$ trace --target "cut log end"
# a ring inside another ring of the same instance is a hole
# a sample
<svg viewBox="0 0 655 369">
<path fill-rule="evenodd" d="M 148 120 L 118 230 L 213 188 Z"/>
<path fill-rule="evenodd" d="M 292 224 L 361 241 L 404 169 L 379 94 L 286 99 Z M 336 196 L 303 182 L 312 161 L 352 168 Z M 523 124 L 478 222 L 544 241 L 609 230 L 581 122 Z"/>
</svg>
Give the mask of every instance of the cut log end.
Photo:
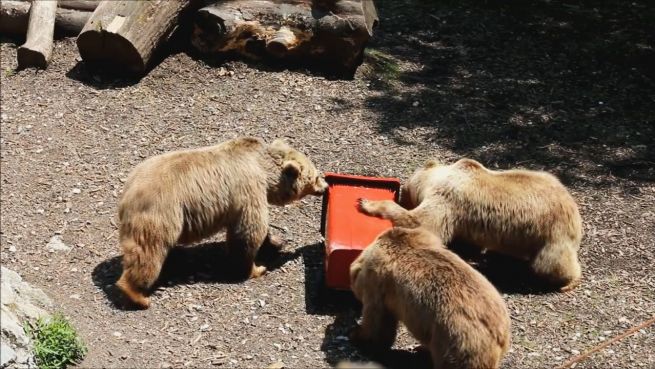
<svg viewBox="0 0 655 369">
<path fill-rule="evenodd" d="M 53 46 L 53 38 L 55 23 L 55 18 L 57 5 L 56 1 L 36 0 L 31 4 L 26 41 L 18 50 L 17 57 L 19 68 L 37 67 L 38 68 L 46 68 L 52 52 Z"/>
<path fill-rule="evenodd" d="M 124 0 L 116 1 L 102 0 L 77 38 L 78 49 L 83 60 L 87 63 L 101 65 L 106 68 L 112 68 L 114 72 L 129 74 L 143 74 L 147 71 L 156 49 L 166 43 L 177 26 L 180 14 L 191 8 L 191 0 L 157 1 L 140 1 Z"/>
<path fill-rule="evenodd" d="M 277 57 L 282 57 L 286 55 L 290 50 L 296 47 L 299 41 L 295 34 L 287 27 L 281 27 L 266 44 L 266 49 L 273 55 Z"/>
<path fill-rule="evenodd" d="M 112 70 L 120 67 L 121 71 L 136 75 L 144 73 L 146 66 L 139 52 L 130 41 L 118 34 L 100 30 L 81 33 L 77 40 L 77 44 L 80 55 L 85 62 L 94 65 L 101 65 Z"/>
<path fill-rule="evenodd" d="M 19 69 L 25 68 L 32 67 L 43 69 L 47 68 L 48 60 L 47 56 L 42 52 L 38 50 L 33 50 L 28 47 L 22 46 L 17 49 L 17 60 Z"/>
</svg>

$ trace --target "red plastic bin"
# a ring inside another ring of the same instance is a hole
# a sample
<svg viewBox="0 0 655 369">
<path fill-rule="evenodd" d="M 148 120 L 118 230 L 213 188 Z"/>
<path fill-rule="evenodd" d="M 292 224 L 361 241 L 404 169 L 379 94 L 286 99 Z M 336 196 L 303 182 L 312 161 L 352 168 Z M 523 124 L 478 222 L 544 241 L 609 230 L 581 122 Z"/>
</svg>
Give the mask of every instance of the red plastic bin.
<svg viewBox="0 0 655 369">
<path fill-rule="evenodd" d="M 328 184 L 328 189 L 323 199 L 321 231 L 325 239 L 325 283 L 328 288 L 346 290 L 350 289 L 349 267 L 354 260 L 379 234 L 392 226 L 390 221 L 364 215 L 357 210 L 357 199 L 362 198 L 374 200 L 390 200 L 397 201 L 400 190 L 400 180 L 395 178 L 385 178 L 369 177 L 331 173 L 326 173 L 325 178 Z"/>
</svg>

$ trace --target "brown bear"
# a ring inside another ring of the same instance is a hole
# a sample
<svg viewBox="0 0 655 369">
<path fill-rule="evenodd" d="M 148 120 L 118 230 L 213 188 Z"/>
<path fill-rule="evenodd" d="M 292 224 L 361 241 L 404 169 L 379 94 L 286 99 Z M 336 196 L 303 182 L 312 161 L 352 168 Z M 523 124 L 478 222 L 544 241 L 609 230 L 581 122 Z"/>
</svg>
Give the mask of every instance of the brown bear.
<svg viewBox="0 0 655 369">
<path fill-rule="evenodd" d="M 268 205 L 286 205 L 307 195 L 321 195 L 328 186 L 310 160 L 280 139 L 268 145 L 258 138 L 237 138 L 214 146 L 170 152 L 147 159 L 134 168 L 127 179 L 122 197 L 119 203 L 120 243 L 123 253 L 123 274 L 116 284 L 131 301 L 141 308 L 149 307 L 149 299 L 146 294 L 158 277 L 169 250 L 177 244 L 187 244 L 199 241 L 223 229 L 227 230 L 228 251 L 238 271 L 244 278 L 261 276 L 266 269 L 253 263 L 259 247 L 265 242 L 278 243 L 269 233 Z"/>
<path fill-rule="evenodd" d="M 363 211 L 369 215 L 394 219 L 398 223 L 408 223 L 419 222 L 435 233 L 447 244 L 456 239 L 487 249 L 528 261 L 536 275 L 564 291 L 574 288 L 580 282 L 581 270 L 577 254 L 582 236 L 582 221 L 576 202 L 557 178 L 547 172 L 524 170 L 489 170 L 477 161 L 464 158 L 450 165 L 442 165 L 432 160 L 417 170 L 402 188 L 400 202 L 407 210 L 393 202 L 368 202 Z"/>
<path fill-rule="evenodd" d="M 395 339 L 399 320 L 403 322 L 409 331 L 431 354 L 434 368 L 497 368 L 509 348 L 511 339 L 509 313 L 503 300 L 495 288 L 486 278 L 455 254 L 447 249 L 436 235 L 416 223 L 396 223 L 391 217 L 394 227 L 384 232 L 360 254 L 350 267 L 351 288 L 356 298 L 362 302 L 362 323 L 351 332 L 351 339 L 354 344 L 369 352 L 378 353 L 391 347 Z M 366 208 L 368 203 L 363 199 L 359 208 Z"/>
</svg>

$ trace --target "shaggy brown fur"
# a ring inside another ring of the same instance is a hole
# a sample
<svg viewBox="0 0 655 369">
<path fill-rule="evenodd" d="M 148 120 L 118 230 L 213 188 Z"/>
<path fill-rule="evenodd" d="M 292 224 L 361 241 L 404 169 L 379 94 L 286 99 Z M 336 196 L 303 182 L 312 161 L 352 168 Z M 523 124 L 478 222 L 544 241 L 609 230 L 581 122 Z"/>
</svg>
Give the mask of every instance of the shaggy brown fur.
<svg viewBox="0 0 655 369">
<path fill-rule="evenodd" d="M 510 346 L 510 318 L 504 302 L 494 287 L 478 272 L 452 252 L 446 249 L 436 235 L 423 228 L 401 228 L 396 223 L 393 228 L 381 234 L 350 266 L 351 287 L 355 295 L 363 303 L 362 322 L 350 335 L 353 342 L 368 351 L 388 350 L 394 343 L 399 320 L 403 322 L 411 334 L 431 352 L 434 368 L 497 368 Z M 361 204 L 366 207 L 366 200 Z"/>
<path fill-rule="evenodd" d="M 261 276 L 266 269 L 253 263 L 258 249 L 269 237 L 268 204 L 284 205 L 310 194 L 319 195 L 328 187 L 313 164 L 306 156 L 279 140 L 268 145 L 256 138 L 238 138 L 215 146 L 173 152 L 151 157 L 135 167 L 128 178 L 119 206 L 120 230 L 120 242 L 123 252 L 123 273 L 116 285 L 138 306 L 147 309 L 150 301 L 145 295 L 157 279 L 168 252 L 175 245 L 197 242 L 216 233 L 222 229 L 227 229 L 227 245 L 237 271 L 245 278 Z"/>
<path fill-rule="evenodd" d="M 368 202 L 362 212 L 375 216 L 392 219 L 398 224 L 419 222 L 435 233 L 447 244 L 456 238 L 484 248 L 529 261 L 535 274 L 565 291 L 574 288 L 581 278 L 581 270 L 577 255 L 582 236 L 582 221 L 575 201 L 556 177 L 545 172 L 521 170 L 492 171 L 472 159 L 462 159 L 451 165 L 441 165 L 431 160 L 422 168 L 418 169 L 403 187 L 401 204 L 411 210 L 407 211 L 392 201 Z"/>
</svg>

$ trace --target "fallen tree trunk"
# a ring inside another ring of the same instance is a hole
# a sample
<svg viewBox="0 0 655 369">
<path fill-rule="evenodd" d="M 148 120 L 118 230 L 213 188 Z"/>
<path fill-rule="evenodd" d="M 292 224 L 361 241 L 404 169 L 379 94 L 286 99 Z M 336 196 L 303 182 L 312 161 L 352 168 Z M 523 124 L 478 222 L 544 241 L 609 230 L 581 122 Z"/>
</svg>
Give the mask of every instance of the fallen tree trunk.
<svg viewBox="0 0 655 369">
<path fill-rule="evenodd" d="M 57 5 L 61 8 L 80 10 L 89 11 L 94 11 L 97 7 L 101 1 L 99 0 L 59 0 Z"/>
<path fill-rule="evenodd" d="M 269 58 L 287 60 L 311 61 L 341 72 L 353 73 L 361 63 L 364 49 L 378 21 L 377 14 L 372 0 L 289 0 L 285 2 L 278 0 L 234 0 L 214 3 L 199 10 L 194 23 L 192 43 L 196 49 L 203 53 L 213 53 L 234 52 L 255 59 Z"/>
<path fill-rule="evenodd" d="M 52 54 L 55 19 L 57 4 L 57 0 L 34 0 L 31 5 L 29 19 L 26 41 L 17 51 L 17 59 L 19 68 L 33 67 L 46 68 Z"/>
<path fill-rule="evenodd" d="M 1 0 L 0 5 L 0 34 L 25 35 L 27 31 L 29 16 L 30 2 L 24 1 Z M 57 34 L 71 35 L 75 35 L 79 34 L 91 15 L 91 12 L 68 9 L 63 9 L 60 7 L 56 9 L 55 22 L 55 30 Z"/>
<path fill-rule="evenodd" d="M 100 63 L 119 71 L 139 75 L 144 73 L 155 50 L 169 36 L 176 26 L 179 13 L 190 4 L 190 0 L 170 0 L 164 1 L 156 0 L 137 1 L 125 0 L 120 1 L 108 0 L 103 0 L 96 9 L 78 37 L 77 44 L 81 56 L 86 63 Z"/>
</svg>

